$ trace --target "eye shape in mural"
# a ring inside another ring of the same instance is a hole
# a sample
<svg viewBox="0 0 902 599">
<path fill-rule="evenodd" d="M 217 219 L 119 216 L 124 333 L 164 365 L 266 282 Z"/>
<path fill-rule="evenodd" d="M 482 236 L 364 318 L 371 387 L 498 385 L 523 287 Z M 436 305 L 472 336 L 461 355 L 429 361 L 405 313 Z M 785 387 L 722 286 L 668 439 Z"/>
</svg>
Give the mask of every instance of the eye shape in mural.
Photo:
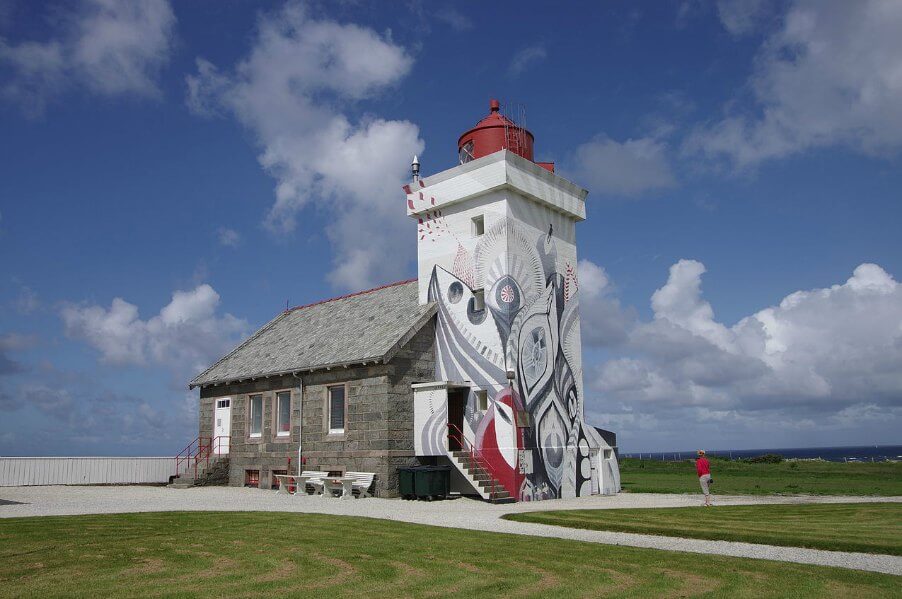
<svg viewBox="0 0 902 599">
<path fill-rule="evenodd" d="M 463 295 L 463 285 L 459 282 L 454 281 L 449 287 L 447 294 L 449 302 L 453 304 L 457 304 L 461 299 Z"/>
<path fill-rule="evenodd" d="M 548 344 L 544 328 L 537 327 L 527 334 L 522 347 L 520 359 L 527 386 L 531 389 L 541 377 L 547 368 L 548 356 Z"/>
</svg>

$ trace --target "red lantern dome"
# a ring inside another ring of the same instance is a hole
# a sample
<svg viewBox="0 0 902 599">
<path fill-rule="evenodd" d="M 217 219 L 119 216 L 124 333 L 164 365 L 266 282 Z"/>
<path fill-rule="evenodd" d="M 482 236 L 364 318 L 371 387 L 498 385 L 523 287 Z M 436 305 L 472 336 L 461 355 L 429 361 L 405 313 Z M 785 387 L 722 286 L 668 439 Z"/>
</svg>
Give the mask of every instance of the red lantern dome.
<svg viewBox="0 0 902 599">
<path fill-rule="evenodd" d="M 497 99 L 491 99 L 490 104 L 490 113 L 473 128 L 461 135 L 458 142 L 459 160 L 461 164 L 493 153 L 503 149 L 507 149 L 533 162 L 533 153 L 534 137 L 532 133 L 500 113 L 500 105 Z"/>
</svg>

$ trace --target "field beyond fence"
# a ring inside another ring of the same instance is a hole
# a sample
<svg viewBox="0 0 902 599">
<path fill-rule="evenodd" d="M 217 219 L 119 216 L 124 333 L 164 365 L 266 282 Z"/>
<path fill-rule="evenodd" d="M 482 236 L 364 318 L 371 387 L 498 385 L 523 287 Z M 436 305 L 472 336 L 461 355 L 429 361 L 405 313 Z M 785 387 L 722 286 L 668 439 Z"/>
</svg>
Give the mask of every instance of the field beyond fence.
<svg viewBox="0 0 902 599">
<path fill-rule="evenodd" d="M 744 461 L 710 458 L 713 479 L 712 492 L 716 494 L 788 494 L 902 496 L 902 462 L 855 463 L 829 462 L 809 460 L 785 461 L 778 463 L 751 463 Z M 620 461 L 622 488 L 628 492 L 664 493 L 701 493 L 695 470 L 694 460 L 672 461 L 646 460 L 626 457 Z"/>
</svg>

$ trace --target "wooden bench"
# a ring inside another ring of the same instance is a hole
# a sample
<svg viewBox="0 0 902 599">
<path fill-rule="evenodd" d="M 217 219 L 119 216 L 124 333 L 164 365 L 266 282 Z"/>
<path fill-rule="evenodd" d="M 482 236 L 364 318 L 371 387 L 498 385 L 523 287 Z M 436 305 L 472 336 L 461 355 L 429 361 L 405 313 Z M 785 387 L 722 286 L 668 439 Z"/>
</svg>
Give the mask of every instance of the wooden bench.
<svg viewBox="0 0 902 599">
<path fill-rule="evenodd" d="M 372 496 L 370 489 L 373 484 L 375 473 L 357 472 L 347 472 L 341 476 L 328 476 L 323 479 L 323 491 L 322 498 L 328 498 L 337 496 L 343 499 L 352 499 L 356 497 L 365 497 Z"/>
<path fill-rule="evenodd" d="M 352 489 L 358 493 L 358 497 L 371 497 L 373 496 L 370 490 L 374 483 L 375 473 L 361 472 L 346 472 L 344 476 L 347 478 L 353 479 Z"/>
</svg>

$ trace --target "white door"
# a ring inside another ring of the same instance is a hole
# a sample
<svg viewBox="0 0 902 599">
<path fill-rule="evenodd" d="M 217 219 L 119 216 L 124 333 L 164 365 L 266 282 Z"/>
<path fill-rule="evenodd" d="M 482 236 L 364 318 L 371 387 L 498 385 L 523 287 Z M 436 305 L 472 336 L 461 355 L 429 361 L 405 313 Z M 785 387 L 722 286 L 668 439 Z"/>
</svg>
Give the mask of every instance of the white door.
<svg viewBox="0 0 902 599">
<path fill-rule="evenodd" d="M 589 454 L 591 473 L 591 494 L 595 495 L 600 493 L 600 484 L 599 451 L 596 449 L 591 449 Z"/>
<path fill-rule="evenodd" d="M 214 416 L 214 430 L 213 451 L 217 454 L 225 454 L 229 453 L 229 440 L 231 425 L 231 402 L 229 397 L 216 400 Z"/>
</svg>

